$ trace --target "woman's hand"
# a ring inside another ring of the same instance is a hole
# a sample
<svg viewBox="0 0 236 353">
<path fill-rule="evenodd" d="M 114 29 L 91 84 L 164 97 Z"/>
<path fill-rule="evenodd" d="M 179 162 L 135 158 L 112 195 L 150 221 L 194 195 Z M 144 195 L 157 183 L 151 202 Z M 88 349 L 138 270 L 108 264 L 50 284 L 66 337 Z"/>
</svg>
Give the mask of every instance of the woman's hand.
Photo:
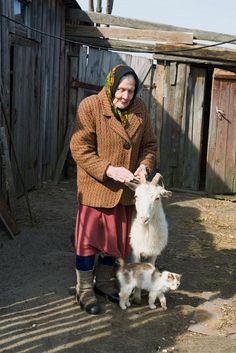
<svg viewBox="0 0 236 353">
<path fill-rule="evenodd" d="M 122 182 L 123 183 L 131 181 L 134 179 L 134 175 L 127 169 L 123 167 L 114 167 L 110 165 L 107 169 L 106 171 L 106 175 L 110 178 L 111 178 L 116 181 Z"/>
<path fill-rule="evenodd" d="M 144 178 L 146 179 L 148 175 L 148 172 L 146 166 L 144 164 L 140 164 L 140 165 L 137 169 L 134 174 L 135 180 L 140 181 L 142 176 L 146 177 Z"/>
</svg>

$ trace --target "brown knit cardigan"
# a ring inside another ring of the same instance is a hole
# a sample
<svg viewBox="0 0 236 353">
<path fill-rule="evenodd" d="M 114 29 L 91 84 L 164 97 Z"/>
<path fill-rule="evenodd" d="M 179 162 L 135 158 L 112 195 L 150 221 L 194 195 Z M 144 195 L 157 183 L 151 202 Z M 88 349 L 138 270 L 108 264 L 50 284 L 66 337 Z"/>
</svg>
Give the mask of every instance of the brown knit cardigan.
<svg viewBox="0 0 236 353">
<path fill-rule="evenodd" d="M 71 152 L 74 159 L 77 164 L 77 181 L 78 199 L 80 203 L 88 206 L 110 208 L 116 206 L 119 202 L 125 205 L 133 205 L 133 192 L 124 184 L 113 180 L 106 176 L 106 170 L 109 165 L 116 166 L 122 166 L 134 173 L 137 168 L 140 164 L 145 164 L 150 172 L 152 170 L 155 162 L 157 147 L 157 143 L 145 105 L 140 98 L 136 98 L 129 110 L 127 128 L 123 127 L 113 114 L 109 101 L 106 94 L 105 86 L 98 95 L 93 95 L 84 99 L 80 104 L 77 110 L 76 119 L 76 126 L 70 144 Z"/>
</svg>

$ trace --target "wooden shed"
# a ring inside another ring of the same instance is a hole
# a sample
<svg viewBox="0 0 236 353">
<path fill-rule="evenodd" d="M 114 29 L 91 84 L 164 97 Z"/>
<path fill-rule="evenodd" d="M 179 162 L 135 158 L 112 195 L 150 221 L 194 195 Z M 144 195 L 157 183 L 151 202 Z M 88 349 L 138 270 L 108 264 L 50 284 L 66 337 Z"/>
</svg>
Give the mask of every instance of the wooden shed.
<svg viewBox="0 0 236 353">
<path fill-rule="evenodd" d="M 8 142 L 12 173 L 14 177 L 16 194 L 21 195 L 23 191 L 22 180 L 27 190 L 40 186 L 43 181 L 52 178 L 60 154 L 63 147 L 68 121 L 68 57 L 69 45 L 65 45 L 65 13 L 68 8 L 80 8 L 75 0 L 1 0 L 0 5 L 0 63 L 0 85 L 1 93 L 0 126 L 4 128 Z M 1 188 L 4 192 L 8 187 L 3 179 L 3 174 L 1 169 Z"/>
<path fill-rule="evenodd" d="M 159 145 L 157 162 L 164 176 L 166 184 L 170 187 L 212 193 L 236 193 L 236 97 L 235 92 L 236 50 L 231 48 L 217 47 L 216 42 L 230 42 L 235 43 L 236 36 L 224 34 L 176 27 L 169 25 L 158 24 L 132 19 L 118 17 L 73 9 L 68 9 L 66 15 L 66 35 L 69 39 L 82 41 L 88 44 L 118 51 L 126 51 L 147 52 L 153 54 L 153 64 L 150 74 L 144 82 L 150 93 L 146 100 L 149 104 L 150 113 L 156 130 Z M 90 59 L 85 66 L 88 74 L 82 79 L 79 72 L 79 80 L 88 85 L 92 84 L 92 77 L 98 83 L 96 74 L 90 75 Z M 143 77 L 142 67 L 147 67 L 141 63 L 135 68 L 139 76 Z M 100 61 L 93 52 L 93 63 L 97 63 L 101 74 Z M 205 40 L 212 41 L 209 46 L 195 42 Z M 91 26 L 81 26 L 79 20 Z M 129 64 L 124 55 L 121 59 Z M 104 27 L 94 26 L 95 23 Z M 81 55 L 80 64 L 83 59 Z M 108 62 L 107 57 L 104 63 Z M 115 55 L 110 52 L 110 56 Z"/>
<path fill-rule="evenodd" d="M 105 74 L 115 63 L 122 62 L 134 67 L 142 83 L 142 96 L 147 103 L 159 143 L 157 162 L 168 186 L 191 190 L 204 190 L 210 193 L 234 193 L 236 189 L 236 141 L 235 136 L 236 116 L 235 87 L 236 51 L 232 49 L 198 48 L 193 39 L 222 41 L 235 39 L 233 36 L 193 30 L 100 14 L 83 12 L 75 0 L 2 0 L 0 4 L 0 22 L 1 36 L 0 40 L 1 58 L 0 72 L 1 82 L 1 97 L 0 126 L 4 127 L 8 142 L 11 165 L 17 196 L 23 193 L 22 179 L 27 190 L 40 186 L 44 180 L 53 178 L 58 181 L 68 152 L 68 144 L 71 134 L 76 106 L 84 96 L 98 91 L 105 82 Z M 152 59 L 123 53 L 129 51 L 152 53 Z M 2 190 L 7 190 L 8 186 L 1 173 Z M 70 41 L 79 43 L 73 45 Z"/>
<path fill-rule="evenodd" d="M 166 181 L 170 186 L 183 189 L 206 191 L 208 193 L 236 193 L 236 75 L 232 70 L 220 69 L 209 62 L 205 64 L 178 61 L 173 57 L 172 61 L 168 60 L 162 61 L 158 59 L 157 72 L 157 80 L 158 92 L 157 103 L 159 107 L 159 117 L 161 121 L 161 128 L 160 147 L 161 153 L 160 162 Z"/>
</svg>

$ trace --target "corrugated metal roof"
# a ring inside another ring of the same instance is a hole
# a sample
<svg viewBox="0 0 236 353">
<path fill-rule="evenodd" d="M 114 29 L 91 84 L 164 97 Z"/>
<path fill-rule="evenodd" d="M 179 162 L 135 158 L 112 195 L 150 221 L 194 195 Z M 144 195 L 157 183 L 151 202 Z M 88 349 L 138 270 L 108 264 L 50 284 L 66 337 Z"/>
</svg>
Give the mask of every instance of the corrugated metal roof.
<svg viewBox="0 0 236 353">
<path fill-rule="evenodd" d="M 68 8 L 76 8 L 81 9 L 81 8 L 77 2 L 76 0 L 64 0 L 64 2 Z"/>
</svg>

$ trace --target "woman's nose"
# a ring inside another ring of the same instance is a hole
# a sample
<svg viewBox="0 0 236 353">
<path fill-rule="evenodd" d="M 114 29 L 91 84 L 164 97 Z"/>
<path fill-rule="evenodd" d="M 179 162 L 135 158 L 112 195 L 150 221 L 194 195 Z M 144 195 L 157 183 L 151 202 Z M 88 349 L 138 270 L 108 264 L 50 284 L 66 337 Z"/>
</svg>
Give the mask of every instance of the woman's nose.
<svg viewBox="0 0 236 353">
<path fill-rule="evenodd" d="M 129 97 L 128 92 L 129 91 L 124 91 L 122 96 L 123 96 L 124 99 L 128 99 L 128 95 Z"/>
</svg>

